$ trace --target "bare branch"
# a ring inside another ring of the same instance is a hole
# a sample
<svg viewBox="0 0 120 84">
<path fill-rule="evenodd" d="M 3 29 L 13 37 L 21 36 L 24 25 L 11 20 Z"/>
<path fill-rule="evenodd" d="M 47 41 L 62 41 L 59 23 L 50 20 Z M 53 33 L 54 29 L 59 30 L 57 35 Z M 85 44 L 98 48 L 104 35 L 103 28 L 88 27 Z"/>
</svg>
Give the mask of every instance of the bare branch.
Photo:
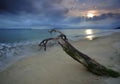
<svg viewBox="0 0 120 84">
<path fill-rule="evenodd" d="M 46 46 L 48 42 L 48 41 L 56 39 L 54 38 L 47 38 L 49 39 L 44 39 L 44 40 L 40 42 L 39 46 L 44 48 L 45 52 L 46 50 Z"/>
<path fill-rule="evenodd" d="M 42 41 L 39 45 L 39 46 L 44 47 L 45 52 L 46 50 L 46 44 L 49 42 L 47 41 L 54 40 L 58 42 L 58 43 L 68 55 L 72 57 L 73 59 L 82 64 L 91 72 L 98 75 L 101 75 L 115 77 L 119 77 L 120 75 L 120 73 L 115 71 L 111 69 L 109 69 L 102 65 L 97 62 L 85 54 L 81 52 L 78 50 L 68 42 L 66 35 L 65 35 L 61 32 L 57 30 L 54 29 L 48 32 L 51 32 L 49 33 L 56 32 L 60 33 L 60 35 L 54 38 L 49 38 Z"/>
</svg>

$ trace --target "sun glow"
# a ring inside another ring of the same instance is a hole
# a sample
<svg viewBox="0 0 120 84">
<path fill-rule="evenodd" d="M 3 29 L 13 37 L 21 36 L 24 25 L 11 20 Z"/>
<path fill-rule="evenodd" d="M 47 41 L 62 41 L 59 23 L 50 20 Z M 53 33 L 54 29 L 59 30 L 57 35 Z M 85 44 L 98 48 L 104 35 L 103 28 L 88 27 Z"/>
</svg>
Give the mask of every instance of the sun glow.
<svg viewBox="0 0 120 84">
<path fill-rule="evenodd" d="M 87 10 L 86 17 L 90 18 L 93 18 L 95 16 L 99 16 L 100 14 L 98 10 L 89 10 L 88 12 Z"/>
<path fill-rule="evenodd" d="M 91 13 L 88 13 L 87 16 L 89 18 L 93 18 L 95 15 Z"/>
</svg>

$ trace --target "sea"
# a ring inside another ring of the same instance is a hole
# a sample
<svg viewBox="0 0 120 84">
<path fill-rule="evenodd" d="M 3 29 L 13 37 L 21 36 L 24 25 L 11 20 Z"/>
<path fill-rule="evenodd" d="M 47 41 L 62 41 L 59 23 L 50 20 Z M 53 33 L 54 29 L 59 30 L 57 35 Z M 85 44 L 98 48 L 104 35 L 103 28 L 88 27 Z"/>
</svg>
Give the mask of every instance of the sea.
<svg viewBox="0 0 120 84">
<path fill-rule="evenodd" d="M 28 57 L 32 54 L 40 52 L 40 47 L 38 46 L 41 41 L 47 38 L 55 37 L 59 35 L 59 33 L 55 33 L 51 34 L 47 31 L 49 31 L 52 29 L 0 29 L 0 72 L 4 70 L 11 65 L 17 61 L 23 58 Z M 97 29 L 90 28 L 86 29 L 56 29 L 62 32 L 66 35 L 70 42 L 71 41 L 76 41 L 82 39 L 84 39 L 88 37 L 99 37 L 111 34 L 115 32 L 120 32 L 120 30 L 116 29 Z M 90 40 L 92 40 L 91 38 Z"/>
</svg>

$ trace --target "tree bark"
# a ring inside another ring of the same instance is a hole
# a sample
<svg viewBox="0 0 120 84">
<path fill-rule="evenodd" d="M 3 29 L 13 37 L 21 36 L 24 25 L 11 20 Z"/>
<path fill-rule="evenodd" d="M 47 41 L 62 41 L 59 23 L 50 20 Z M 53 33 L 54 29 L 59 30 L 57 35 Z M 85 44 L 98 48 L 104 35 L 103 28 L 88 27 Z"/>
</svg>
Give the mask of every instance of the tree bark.
<svg viewBox="0 0 120 84">
<path fill-rule="evenodd" d="M 102 65 L 91 58 L 85 54 L 84 54 L 76 49 L 76 48 L 69 43 L 66 37 L 67 36 L 62 33 L 62 32 L 58 32 L 61 34 L 55 38 L 51 38 L 43 40 L 43 41 L 38 45 L 44 47 L 44 50 L 46 50 L 46 45 L 49 40 L 54 40 L 58 42 L 65 52 L 75 60 L 80 63 L 84 65 L 88 70 L 89 71 L 97 75 L 104 76 L 119 77 L 120 75 L 120 73 L 111 69 L 108 68 Z M 50 32 L 56 32 L 56 30 L 53 31 L 52 29 Z"/>
</svg>

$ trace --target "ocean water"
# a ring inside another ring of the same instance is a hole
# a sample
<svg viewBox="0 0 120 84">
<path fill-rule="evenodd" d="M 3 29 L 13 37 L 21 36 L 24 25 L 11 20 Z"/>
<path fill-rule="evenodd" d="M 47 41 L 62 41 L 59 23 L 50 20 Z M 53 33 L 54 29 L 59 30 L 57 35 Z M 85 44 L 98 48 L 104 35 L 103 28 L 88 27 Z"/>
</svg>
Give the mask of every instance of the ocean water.
<svg viewBox="0 0 120 84">
<path fill-rule="evenodd" d="M 31 54 L 35 53 L 40 52 L 40 49 L 38 45 L 40 42 L 41 41 L 46 38 L 54 37 L 59 34 L 54 33 L 52 34 L 50 34 L 47 32 L 51 29 L 0 29 L 0 71 L 2 71 L 12 64 L 13 63 L 18 60 L 27 56 L 29 56 L 29 54 Z M 111 29 L 107 30 L 108 29 L 103 30 L 99 29 L 58 29 L 61 31 L 66 35 L 67 35 L 67 36 L 69 40 L 74 40 L 72 41 L 76 40 L 83 39 L 90 36 L 90 37 L 92 36 L 93 37 L 97 37 L 111 34 L 115 32 L 118 32 L 118 30 Z"/>
</svg>

